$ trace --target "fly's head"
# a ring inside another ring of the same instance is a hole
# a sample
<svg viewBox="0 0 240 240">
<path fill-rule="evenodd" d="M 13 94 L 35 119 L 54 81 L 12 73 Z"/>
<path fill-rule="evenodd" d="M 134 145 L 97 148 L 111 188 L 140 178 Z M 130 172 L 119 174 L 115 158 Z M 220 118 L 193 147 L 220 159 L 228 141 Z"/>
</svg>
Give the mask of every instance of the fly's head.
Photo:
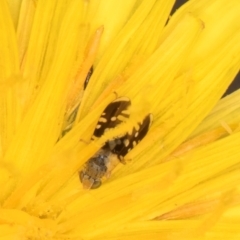
<svg viewBox="0 0 240 240">
<path fill-rule="evenodd" d="M 80 180 L 82 183 L 84 188 L 87 189 L 95 189 L 101 186 L 101 178 L 106 174 L 107 170 L 106 163 L 108 160 L 108 156 L 105 154 L 101 152 L 100 153 L 89 159 L 85 165 L 84 169 L 83 170 L 79 172 L 79 176 Z"/>
</svg>

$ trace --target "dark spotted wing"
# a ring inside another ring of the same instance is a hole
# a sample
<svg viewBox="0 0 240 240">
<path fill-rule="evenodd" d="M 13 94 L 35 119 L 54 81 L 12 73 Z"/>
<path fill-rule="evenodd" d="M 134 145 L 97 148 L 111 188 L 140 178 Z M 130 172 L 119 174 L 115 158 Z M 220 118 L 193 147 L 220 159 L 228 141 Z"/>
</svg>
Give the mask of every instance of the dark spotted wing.
<svg viewBox="0 0 240 240">
<path fill-rule="evenodd" d="M 117 140 L 116 145 L 112 151 L 112 152 L 116 154 L 121 161 L 124 161 L 123 158 L 126 154 L 130 151 L 144 138 L 147 133 L 152 122 L 152 114 L 150 114 L 146 116 L 141 123 L 138 123 L 139 128 L 134 127 L 131 133 L 128 133 L 126 134 L 122 137 Z"/>
<path fill-rule="evenodd" d="M 99 119 L 94 132 L 93 135 L 98 138 L 102 136 L 104 133 L 106 129 L 114 128 L 115 127 L 119 124 L 123 122 L 125 119 L 129 117 L 128 109 L 131 104 L 130 99 L 126 97 L 121 97 L 119 98 L 118 98 L 107 106 L 101 115 Z"/>
</svg>

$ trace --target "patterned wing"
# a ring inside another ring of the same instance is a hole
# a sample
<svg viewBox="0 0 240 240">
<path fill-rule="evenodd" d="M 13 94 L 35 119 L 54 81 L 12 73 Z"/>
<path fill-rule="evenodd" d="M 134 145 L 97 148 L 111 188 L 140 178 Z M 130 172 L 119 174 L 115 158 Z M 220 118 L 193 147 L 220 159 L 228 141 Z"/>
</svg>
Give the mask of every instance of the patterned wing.
<svg viewBox="0 0 240 240">
<path fill-rule="evenodd" d="M 116 145 L 112 151 L 114 153 L 117 155 L 121 162 L 124 162 L 124 156 L 130 151 L 144 138 L 147 133 L 152 122 L 152 118 L 153 118 L 152 114 L 150 114 L 146 116 L 141 123 L 138 123 L 139 128 L 133 128 L 131 133 L 127 133 L 122 137 L 117 140 Z"/>
<path fill-rule="evenodd" d="M 125 97 L 121 97 L 119 98 L 118 98 L 107 106 L 101 115 L 96 126 L 93 136 L 98 138 L 102 136 L 107 129 L 113 128 L 124 121 L 125 119 L 129 117 L 128 107 L 129 108 L 131 104 L 131 103 L 129 98 Z"/>
</svg>

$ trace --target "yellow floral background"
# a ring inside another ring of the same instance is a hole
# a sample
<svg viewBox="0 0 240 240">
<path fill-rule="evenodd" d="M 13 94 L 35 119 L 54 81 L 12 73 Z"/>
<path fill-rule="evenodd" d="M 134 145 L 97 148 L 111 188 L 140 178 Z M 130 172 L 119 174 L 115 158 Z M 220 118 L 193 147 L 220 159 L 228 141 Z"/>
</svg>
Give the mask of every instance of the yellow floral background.
<svg viewBox="0 0 240 240">
<path fill-rule="evenodd" d="M 240 127 L 240 91 L 235 92 L 225 98 L 221 97 L 238 72 L 240 65 L 240 0 L 191 0 L 170 16 L 174 0 L 125 0 L 121 1 L 105 0 L 0 0 L 0 133 L 0 202 L 0 240 L 23 239 L 66 239 L 93 240 L 114 239 L 118 240 L 147 239 L 240 239 L 240 205 Z M 129 130 L 148 113 L 153 113 L 153 123 L 146 137 L 126 157 L 127 165 L 119 164 L 108 179 L 104 179 L 101 187 L 95 190 L 84 190 L 79 179 L 78 172 L 86 161 L 108 140 Z M 130 119 L 95 141 L 90 140 L 99 116 L 108 104 L 120 96 L 127 96 L 132 102 Z M 68 119 L 80 104 L 70 131 L 62 137 L 62 133 L 69 125 Z M 89 70 L 93 65 L 93 73 L 85 90 L 84 83 Z"/>
</svg>

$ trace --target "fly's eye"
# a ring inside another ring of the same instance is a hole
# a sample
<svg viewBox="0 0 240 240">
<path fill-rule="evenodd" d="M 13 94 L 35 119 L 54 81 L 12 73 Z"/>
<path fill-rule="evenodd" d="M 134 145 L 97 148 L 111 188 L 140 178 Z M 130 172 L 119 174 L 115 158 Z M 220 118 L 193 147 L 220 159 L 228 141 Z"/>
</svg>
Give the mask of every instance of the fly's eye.
<svg viewBox="0 0 240 240">
<path fill-rule="evenodd" d="M 86 190 L 87 189 L 95 189 L 100 187 L 102 183 L 100 180 L 98 180 L 91 178 L 86 174 L 82 171 L 80 172 L 79 173 L 79 178 Z"/>
<path fill-rule="evenodd" d="M 85 173 L 84 175 L 83 171 L 80 171 L 79 174 L 79 178 L 82 183 Z"/>
<path fill-rule="evenodd" d="M 100 187 L 102 183 L 101 183 L 100 179 L 99 181 L 94 181 L 94 182 L 91 187 L 91 189 L 95 189 Z"/>
</svg>

